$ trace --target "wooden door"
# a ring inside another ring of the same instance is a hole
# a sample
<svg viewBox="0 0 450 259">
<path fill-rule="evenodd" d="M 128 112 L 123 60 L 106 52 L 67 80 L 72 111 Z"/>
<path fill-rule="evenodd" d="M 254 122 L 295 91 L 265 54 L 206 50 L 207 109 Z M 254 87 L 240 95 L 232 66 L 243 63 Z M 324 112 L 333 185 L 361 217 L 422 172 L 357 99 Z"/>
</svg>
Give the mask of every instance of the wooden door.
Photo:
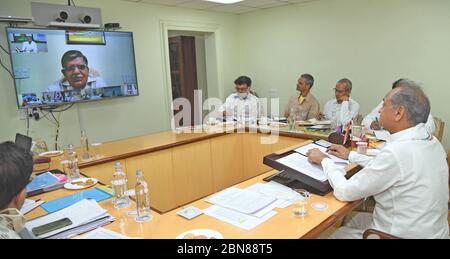
<svg viewBox="0 0 450 259">
<path fill-rule="evenodd" d="M 196 56 L 195 37 L 186 36 L 169 37 L 169 50 L 171 74 L 173 100 L 182 97 L 190 101 L 191 107 L 191 125 L 194 125 L 194 91 L 198 89 Z M 178 109 L 174 114 L 179 113 Z M 182 126 L 188 126 L 187 124 Z"/>
</svg>

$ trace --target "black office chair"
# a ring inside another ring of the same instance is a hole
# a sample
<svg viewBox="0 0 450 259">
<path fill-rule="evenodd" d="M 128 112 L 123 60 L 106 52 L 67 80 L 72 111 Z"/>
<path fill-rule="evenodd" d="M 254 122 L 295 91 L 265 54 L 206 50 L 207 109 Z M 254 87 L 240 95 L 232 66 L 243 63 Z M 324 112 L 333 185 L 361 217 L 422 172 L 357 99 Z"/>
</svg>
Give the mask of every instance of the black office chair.
<svg viewBox="0 0 450 259">
<path fill-rule="evenodd" d="M 30 151 L 32 146 L 32 138 L 29 137 L 21 134 L 17 133 L 15 138 L 15 142 L 16 146 L 25 150 Z"/>
<path fill-rule="evenodd" d="M 32 138 L 29 137 L 18 133 L 16 135 L 15 142 L 16 146 L 17 146 L 27 152 L 30 152 L 32 145 Z M 51 159 L 46 157 L 39 157 L 33 159 L 33 164 L 51 163 Z"/>
</svg>

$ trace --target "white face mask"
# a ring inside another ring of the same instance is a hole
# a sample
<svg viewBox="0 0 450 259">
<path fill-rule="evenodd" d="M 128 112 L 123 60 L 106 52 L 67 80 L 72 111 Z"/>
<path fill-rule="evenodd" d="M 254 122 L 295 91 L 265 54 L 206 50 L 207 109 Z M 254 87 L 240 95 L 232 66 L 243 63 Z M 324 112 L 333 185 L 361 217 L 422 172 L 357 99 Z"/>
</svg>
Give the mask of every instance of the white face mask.
<svg viewBox="0 0 450 259">
<path fill-rule="evenodd" d="M 238 93 L 238 97 L 239 95 L 240 99 L 244 99 L 247 98 L 248 94 L 249 93 Z"/>
</svg>

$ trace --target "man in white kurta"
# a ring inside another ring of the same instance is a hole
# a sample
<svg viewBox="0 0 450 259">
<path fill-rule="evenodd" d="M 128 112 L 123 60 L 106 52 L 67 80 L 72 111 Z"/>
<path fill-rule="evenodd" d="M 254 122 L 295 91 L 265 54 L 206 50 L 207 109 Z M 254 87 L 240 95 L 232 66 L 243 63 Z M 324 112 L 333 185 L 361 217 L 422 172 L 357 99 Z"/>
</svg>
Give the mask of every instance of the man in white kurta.
<svg viewBox="0 0 450 259">
<path fill-rule="evenodd" d="M 335 90 L 335 99 L 328 101 L 325 105 L 324 109 L 324 113 L 319 115 L 319 119 L 324 118 L 328 120 L 332 120 L 336 124 L 346 125 L 358 114 L 360 106 L 357 102 L 350 97 L 352 89 L 352 82 L 348 79 L 342 79 L 337 82 Z"/>
<path fill-rule="evenodd" d="M 374 195 L 376 203 L 373 214 L 363 213 L 358 214 L 353 220 L 333 234 L 331 238 L 361 238 L 364 231 L 370 228 L 378 230 L 403 238 L 447 238 L 449 234 L 447 218 L 449 194 L 448 183 L 448 168 L 445 151 L 439 141 L 427 131 L 424 124 L 416 122 L 428 117 L 429 113 L 429 102 L 425 95 L 418 87 L 401 87 L 391 91 L 386 97 L 381 113 L 381 123 L 391 134 L 391 138 L 380 154 L 372 158 L 349 151 L 343 147 L 335 145 L 330 148 L 332 154 L 345 158 L 364 167 L 363 169 L 348 180 L 344 177 L 345 172 L 339 168 L 324 154 L 317 150 L 309 152 L 308 157 L 312 162 L 321 164 L 334 191 L 335 197 L 342 201 L 354 201 Z M 424 113 L 411 120 L 408 113 L 412 109 L 401 101 L 410 98 L 415 98 L 417 104 L 426 108 L 418 108 Z M 396 96 L 399 92 L 402 96 Z"/>
</svg>

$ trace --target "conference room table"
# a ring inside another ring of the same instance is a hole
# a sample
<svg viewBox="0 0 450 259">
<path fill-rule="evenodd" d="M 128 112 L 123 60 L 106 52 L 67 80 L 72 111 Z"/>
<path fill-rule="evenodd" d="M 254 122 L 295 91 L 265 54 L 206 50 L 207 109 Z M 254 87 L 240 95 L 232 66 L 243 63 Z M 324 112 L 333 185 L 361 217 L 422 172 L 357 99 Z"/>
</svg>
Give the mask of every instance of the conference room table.
<svg viewBox="0 0 450 259">
<path fill-rule="evenodd" d="M 363 201 L 345 202 L 338 201 L 331 192 L 323 196 L 313 194 L 308 199 L 307 215 L 303 217 L 294 216 L 292 212 L 295 204 L 284 208 L 275 208 L 277 214 L 251 230 L 245 230 L 203 214 L 193 219 L 188 220 L 178 215 L 178 211 L 191 205 L 202 210 L 212 205 L 204 200 L 208 197 L 229 187 L 245 188 L 256 183 L 264 183 L 263 179 L 277 172 L 261 162 L 264 156 L 282 150 L 290 150 L 308 143 L 317 138 L 326 139 L 328 133 L 318 132 L 309 132 L 301 128 L 295 131 L 290 131 L 281 127 L 261 128 L 237 127 L 221 127 L 223 131 L 218 131 L 217 127 L 199 130 L 194 128 L 189 132 L 184 129 L 158 133 L 105 143 L 101 144 L 101 156 L 80 163 L 81 173 L 87 177 L 95 177 L 100 180 L 99 184 L 109 184 L 113 173 L 113 162 L 122 161 L 129 180 L 129 189 L 133 188 L 135 181 L 133 171 L 139 168 L 144 170 L 145 178 L 149 182 L 152 218 L 149 222 L 138 223 L 126 213 L 134 208 L 134 201 L 129 208 L 115 209 L 110 199 L 99 202 L 116 220 L 104 228 L 135 238 L 155 238 L 172 239 L 184 232 L 195 229 L 209 229 L 217 231 L 225 238 L 249 239 L 256 238 L 267 239 L 290 238 L 315 238 L 328 229 L 358 206 Z M 31 198 L 48 201 L 73 194 L 72 190 L 60 189 L 33 197 Z M 27 220 L 47 214 L 42 208 L 37 208 L 26 215 Z M 62 157 L 52 158 L 51 168 L 61 168 L 60 164 Z M 361 168 L 352 164 L 346 167 L 347 172 L 354 174 Z M 311 207 L 313 203 L 325 204 L 327 209 L 317 210 Z"/>
</svg>

